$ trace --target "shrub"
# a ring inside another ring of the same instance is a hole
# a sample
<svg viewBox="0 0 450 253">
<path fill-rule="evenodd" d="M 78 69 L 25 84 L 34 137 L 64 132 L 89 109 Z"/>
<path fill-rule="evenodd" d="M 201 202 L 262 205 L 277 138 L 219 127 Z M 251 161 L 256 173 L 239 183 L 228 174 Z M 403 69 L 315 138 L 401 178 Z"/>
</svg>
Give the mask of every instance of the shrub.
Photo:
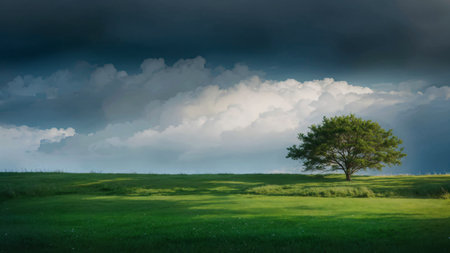
<svg viewBox="0 0 450 253">
<path fill-rule="evenodd" d="M 366 187 L 351 187 L 347 186 L 339 187 L 303 187 L 299 185 L 266 185 L 264 186 L 254 187 L 247 190 L 247 193 L 263 195 L 276 195 L 299 196 L 328 197 L 375 197 L 374 192 Z"/>
</svg>

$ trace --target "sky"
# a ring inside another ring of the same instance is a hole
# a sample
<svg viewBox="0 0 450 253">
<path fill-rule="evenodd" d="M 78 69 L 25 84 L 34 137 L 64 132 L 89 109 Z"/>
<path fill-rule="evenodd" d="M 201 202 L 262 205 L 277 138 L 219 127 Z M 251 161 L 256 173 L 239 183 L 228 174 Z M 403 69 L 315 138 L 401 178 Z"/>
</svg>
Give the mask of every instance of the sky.
<svg viewBox="0 0 450 253">
<path fill-rule="evenodd" d="M 450 17 L 450 2 L 445 0 L 349 1 L 255 0 L 205 1 L 200 0 L 128 1 L 17 0 L 0 2 L 0 170 L 9 171 L 125 172 L 150 173 L 300 173 L 303 164 L 285 158 L 288 146 L 298 144 L 297 135 L 327 117 L 352 113 L 359 117 L 376 121 L 402 139 L 407 156 L 401 166 L 383 169 L 384 174 L 421 174 L 450 172 Z"/>
</svg>

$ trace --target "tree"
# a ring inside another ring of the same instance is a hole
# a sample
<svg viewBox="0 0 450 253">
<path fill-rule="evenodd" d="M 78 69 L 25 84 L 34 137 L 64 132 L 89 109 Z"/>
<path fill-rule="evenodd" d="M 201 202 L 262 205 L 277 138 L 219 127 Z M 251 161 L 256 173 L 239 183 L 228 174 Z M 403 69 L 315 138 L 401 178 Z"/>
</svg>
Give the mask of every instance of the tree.
<svg viewBox="0 0 450 253">
<path fill-rule="evenodd" d="M 382 170 L 384 166 L 400 165 L 402 157 L 407 156 L 402 152 L 403 148 L 397 148 L 403 142 L 397 137 L 392 135 L 392 129 L 387 131 L 381 128 L 379 124 L 375 122 L 358 118 L 352 114 L 347 116 L 339 116 L 330 118 L 324 117 L 321 125 L 313 125 L 309 127 L 310 131 L 307 134 L 299 133 L 298 138 L 301 142 L 299 146 L 294 145 L 287 148 L 289 152 L 286 157 L 296 160 L 302 160 L 305 167 L 305 171 L 314 170 L 343 170 L 346 176 L 346 181 L 351 181 L 351 175 L 356 172 L 361 170 L 370 169 Z"/>
</svg>

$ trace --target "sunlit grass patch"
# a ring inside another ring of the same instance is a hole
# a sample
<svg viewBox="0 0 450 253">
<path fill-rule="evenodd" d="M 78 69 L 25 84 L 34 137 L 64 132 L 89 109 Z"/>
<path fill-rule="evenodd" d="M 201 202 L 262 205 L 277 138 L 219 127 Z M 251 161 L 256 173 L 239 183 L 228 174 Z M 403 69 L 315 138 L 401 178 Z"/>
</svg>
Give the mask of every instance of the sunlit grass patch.
<svg viewBox="0 0 450 253">
<path fill-rule="evenodd" d="M 196 188 L 188 187 L 175 187 L 173 188 L 133 188 L 129 189 L 129 194 L 132 195 L 161 195 L 168 194 L 183 193 L 187 193 L 191 192 L 196 191 Z"/>
<path fill-rule="evenodd" d="M 305 187 L 302 185 L 268 185 L 264 186 L 261 186 L 248 189 L 247 192 L 252 194 L 273 195 L 300 196 L 328 197 L 375 197 L 374 192 L 366 187 L 348 187 L 344 186 L 324 187 Z"/>
<path fill-rule="evenodd" d="M 237 181 L 222 181 L 215 180 L 211 181 L 208 181 L 208 183 L 213 184 L 225 184 L 242 185 L 255 185 L 263 183 L 261 182 L 253 182 Z"/>
<path fill-rule="evenodd" d="M 86 182 L 78 183 L 74 184 L 77 186 L 84 186 L 99 185 L 99 184 L 115 182 L 122 181 L 135 180 L 132 178 L 122 178 L 118 177 L 120 178 L 108 179 L 98 180 L 90 182 Z"/>
<path fill-rule="evenodd" d="M 225 185 L 227 186 L 219 186 L 208 188 L 208 190 L 215 192 L 226 192 L 237 191 L 240 189 L 229 186 Z"/>
</svg>

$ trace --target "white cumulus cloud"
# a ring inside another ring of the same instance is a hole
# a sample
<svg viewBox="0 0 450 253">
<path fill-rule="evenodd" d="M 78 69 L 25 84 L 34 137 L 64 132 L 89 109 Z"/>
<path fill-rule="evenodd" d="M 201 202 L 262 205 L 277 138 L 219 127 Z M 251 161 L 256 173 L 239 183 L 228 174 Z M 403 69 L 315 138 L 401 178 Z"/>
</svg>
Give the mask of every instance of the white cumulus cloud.
<svg viewBox="0 0 450 253">
<path fill-rule="evenodd" d="M 65 148 L 68 153 L 89 150 L 89 156 L 99 155 L 104 159 L 118 160 L 111 166 L 124 167 L 133 167 L 138 170 L 166 169 L 158 172 L 177 171 L 211 172 L 226 171 L 271 171 L 278 168 L 288 169 L 297 166 L 291 161 L 284 159 L 286 147 L 297 142 L 296 138 L 297 132 L 306 131 L 309 125 L 320 122 L 323 116 L 331 116 L 351 113 L 380 122 L 384 127 L 398 130 L 405 125 L 397 119 L 402 115 L 420 106 L 426 106 L 433 103 L 449 104 L 449 87 L 431 87 L 421 92 L 394 92 L 376 91 L 369 88 L 351 85 L 344 81 L 336 81 L 330 78 L 305 82 L 301 82 L 291 79 L 280 81 L 264 80 L 256 76 L 239 82 L 233 86 L 223 88 L 216 85 L 210 85 L 198 88 L 192 91 L 182 92 L 161 103 L 148 105 L 147 113 L 137 120 L 122 123 L 110 124 L 104 129 L 87 136 L 82 136 L 69 140 Z M 395 132 L 402 137 L 402 131 Z"/>
<path fill-rule="evenodd" d="M 28 162 L 35 157 L 38 150 L 42 143 L 56 143 L 61 141 L 61 140 L 75 135 L 75 130 L 72 128 L 60 129 L 54 128 L 46 129 L 42 130 L 25 126 L 0 126 L 0 157 L 4 169 L 9 169 L 32 166 L 34 166 Z M 36 163 L 46 163 L 42 161 L 38 160 L 32 160 Z M 13 166 L 12 168 L 8 168 L 7 165 Z"/>
<path fill-rule="evenodd" d="M 118 70 L 112 63 L 97 67 L 89 65 L 91 71 L 83 72 L 59 71 L 47 77 L 16 77 L 2 92 L 8 97 L 2 102 L 0 97 L 0 109 L 7 110 L 20 103 L 25 96 L 27 104 L 17 107 L 19 115 L 29 115 L 32 121 L 42 121 L 39 116 L 47 116 L 46 112 L 56 112 L 57 117 L 64 117 L 65 126 L 79 123 L 76 136 L 73 128 L 61 129 L 51 128 L 39 129 L 22 126 L 0 127 L 1 155 L 0 168 L 40 167 L 59 168 L 69 168 L 74 171 L 86 171 L 143 172 L 164 173 L 171 172 L 186 173 L 295 171 L 301 167 L 298 162 L 285 159 L 286 147 L 297 143 L 297 133 L 306 131 L 311 124 L 319 123 L 323 117 L 353 113 L 363 118 L 377 121 L 385 128 L 391 128 L 403 140 L 408 155 L 402 172 L 415 172 L 419 169 L 426 171 L 449 171 L 449 161 L 445 152 L 449 152 L 450 132 L 450 86 L 430 87 L 421 81 L 405 82 L 397 85 L 385 84 L 370 88 L 328 78 L 303 82 L 292 79 L 281 81 L 264 79 L 263 75 L 238 64 L 231 69 L 220 68 L 212 69 L 207 67 L 202 57 L 178 61 L 169 67 L 163 59 L 146 59 L 137 73 Z M 99 123 L 97 127 L 88 128 L 94 123 Z M 37 94 L 47 94 L 44 99 Z"/>
</svg>

